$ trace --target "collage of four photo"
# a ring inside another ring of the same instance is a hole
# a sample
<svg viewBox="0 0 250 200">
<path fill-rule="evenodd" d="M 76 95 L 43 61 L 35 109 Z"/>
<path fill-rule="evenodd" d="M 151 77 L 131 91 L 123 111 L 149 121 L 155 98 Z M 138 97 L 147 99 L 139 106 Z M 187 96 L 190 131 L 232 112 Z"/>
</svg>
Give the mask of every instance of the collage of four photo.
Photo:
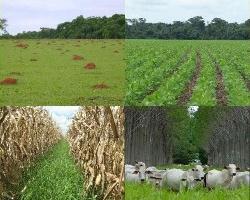
<svg viewBox="0 0 250 200">
<path fill-rule="evenodd" d="M 0 200 L 174 200 L 250 200 L 250 0 L 106 0 L 1 0 L 0 5 Z"/>
</svg>

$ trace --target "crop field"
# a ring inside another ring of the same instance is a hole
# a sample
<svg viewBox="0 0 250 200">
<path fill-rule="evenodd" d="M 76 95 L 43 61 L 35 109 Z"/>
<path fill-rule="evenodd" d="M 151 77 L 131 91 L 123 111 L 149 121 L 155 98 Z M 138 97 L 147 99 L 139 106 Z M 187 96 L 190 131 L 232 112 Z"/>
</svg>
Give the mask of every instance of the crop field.
<svg viewBox="0 0 250 200">
<path fill-rule="evenodd" d="M 0 105 L 93 105 L 119 105 L 123 104 L 124 94 L 125 71 L 124 52 L 124 40 L 0 40 Z"/>
<path fill-rule="evenodd" d="M 127 86 L 125 101 L 126 105 L 196 105 L 208 105 L 206 106 L 219 105 L 227 106 L 234 105 L 250 105 L 250 41 L 177 41 L 173 40 L 169 41 L 159 40 L 128 40 L 126 43 L 126 59 L 127 63 L 126 74 L 126 80 Z"/>
</svg>

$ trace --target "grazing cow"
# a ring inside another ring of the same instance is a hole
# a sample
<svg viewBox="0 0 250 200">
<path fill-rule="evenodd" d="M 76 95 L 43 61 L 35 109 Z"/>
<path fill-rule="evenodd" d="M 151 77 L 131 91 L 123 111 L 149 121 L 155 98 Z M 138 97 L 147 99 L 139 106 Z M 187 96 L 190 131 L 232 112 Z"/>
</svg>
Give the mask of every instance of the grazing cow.
<svg viewBox="0 0 250 200">
<path fill-rule="evenodd" d="M 224 167 L 225 169 L 221 171 L 217 170 L 212 170 L 208 172 L 205 176 L 204 182 L 204 186 L 209 188 L 213 188 L 217 186 L 226 187 L 226 188 L 229 187 L 232 180 L 235 175 L 236 177 L 236 170 L 240 169 L 238 168 L 237 168 L 235 164 L 229 164 L 229 165 Z"/>
<path fill-rule="evenodd" d="M 146 167 L 145 163 L 141 162 L 136 162 L 135 166 L 130 165 L 126 165 L 125 168 L 125 179 L 126 181 L 137 182 L 144 182 L 146 179 L 146 172 L 145 174 Z"/>
<path fill-rule="evenodd" d="M 166 172 L 166 170 L 157 170 L 155 171 L 151 174 L 148 175 L 148 182 L 153 185 L 157 187 L 162 187 L 163 179 L 163 177 Z"/>
<path fill-rule="evenodd" d="M 241 187 L 243 185 L 249 186 L 250 184 L 250 172 L 248 171 L 244 171 L 246 172 L 237 172 L 236 176 L 234 176 L 229 186 L 229 188 L 233 189 Z"/>
<path fill-rule="evenodd" d="M 147 174 L 151 174 L 156 171 L 157 171 L 157 168 L 153 166 L 146 168 L 145 173 Z"/>
<path fill-rule="evenodd" d="M 195 166 L 195 167 L 186 171 L 179 169 L 172 169 L 166 170 L 166 172 L 163 176 L 162 185 L 165 186 L 166 186 L 171 189 L 176 191 L 180 191 L 184 189 L 191 189 L 195 187 L 204 177 L 204 174 L 202 166 L 198 165 L 200 166 Z"/>
</svg>

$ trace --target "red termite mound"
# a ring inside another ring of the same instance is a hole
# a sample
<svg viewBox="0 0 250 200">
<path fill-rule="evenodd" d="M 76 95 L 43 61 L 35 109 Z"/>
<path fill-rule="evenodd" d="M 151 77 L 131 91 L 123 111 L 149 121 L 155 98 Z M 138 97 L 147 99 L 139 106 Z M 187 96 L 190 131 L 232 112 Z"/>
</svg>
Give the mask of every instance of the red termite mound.
<svg viewBox="0 0 250 200">
<path fill-rule="evenodd" d="M 0 84 L 5 85 L 13 85 L 17 83 L 17 79 L 11 78 L 5 78 L 4 80 L 0 81 Z"/>
<path fill-rule="evenodd" d="M 78 55 L 74 55 L 73 58 L 73 60 L 83 60 L 83 57 Z"/>
<path fill-rule="evenodd" d="M 27 48 L 28 48 L 29 45 L 28 44 L 20 43 L 15 46 L 17 47 L 26 49 Z"/>
<path fill-rule="evenodd" d="M 107 89 L 110 87 L 103 83 L 101 84 L 97 84 L 92 87 L 95 89 Z"/>
<path fill-rule="evenodd" d="M 96 67 L 97 66 L 93 63 L 90 63 L 86 64 L 84 68 L 87 69 L 95 69 Z"/>
</svg>

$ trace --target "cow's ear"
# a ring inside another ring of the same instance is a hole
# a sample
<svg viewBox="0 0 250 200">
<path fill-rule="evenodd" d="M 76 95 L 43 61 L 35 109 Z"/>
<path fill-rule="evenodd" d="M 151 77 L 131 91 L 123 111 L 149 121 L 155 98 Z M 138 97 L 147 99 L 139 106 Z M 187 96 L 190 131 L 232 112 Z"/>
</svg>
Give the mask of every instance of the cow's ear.
<svg viewBox="0 0 250 200">
<path fill-rule="evenodd" d="M 224 169 L 228 169 L 228 167 L 226 166 L 224 166 Z"/>
<path fill-rule="evenodd" d="M 240 167 L 237 167 L 236 170 L 240 170 Z"/>
<path fill-rule="evenodd" d="M 138 161 L 135 161 L 136 164 L 138 164 Z"/>
</svg>

